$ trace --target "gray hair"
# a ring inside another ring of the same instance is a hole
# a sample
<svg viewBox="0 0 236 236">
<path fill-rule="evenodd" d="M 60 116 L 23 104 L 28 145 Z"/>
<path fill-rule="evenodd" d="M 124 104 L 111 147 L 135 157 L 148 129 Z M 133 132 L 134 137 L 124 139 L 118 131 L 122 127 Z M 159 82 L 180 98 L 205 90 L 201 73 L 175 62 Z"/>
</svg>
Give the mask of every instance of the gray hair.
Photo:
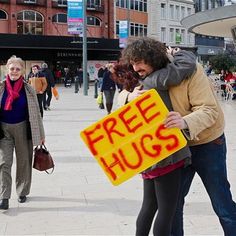
<svg viewBox="0 0 236 236">
<path fill-rule="evenodd" d="M 8 60 L 6 64 L 6 68 L 9 69 L 10 64 L 16 63 L 20 64 L 20 65 L 22 68 L 22 74 L 24 73 L 25 67 L 25 63 L 21 58 L 14 55 L 12 56 L 8 59 Z"/>
<path fill-rule="evenodd" d="M 48 67 L 47 63 L 42 63 L 42 68 L 48 68 Z"/>
</svg>

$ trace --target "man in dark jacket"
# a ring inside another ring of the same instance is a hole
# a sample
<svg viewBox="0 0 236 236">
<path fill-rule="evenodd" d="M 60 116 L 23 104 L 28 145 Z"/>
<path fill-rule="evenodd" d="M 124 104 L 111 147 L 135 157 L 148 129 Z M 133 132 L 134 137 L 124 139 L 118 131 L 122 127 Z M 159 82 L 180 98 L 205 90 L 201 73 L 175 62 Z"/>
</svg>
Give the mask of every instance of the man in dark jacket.
<svg viewBox="0 0 236 236">
<path fill-rule="evenodd" d="M 102 85 L 103 80 L 103 76 L 105 72 L 105 69 L 103 65 L 98 71 L 97 75 L 98 79 L 98 87 L 99 89 Z"/>
<path fill-rule="evenodd" d="M 78 93 L 79 89 L 80 88 L 82 87 L 83 79 L 83 70 L 84 69 L 81 68 L 77 69 L 76 73 L 75 82 L 75 93 Z"/>
<path fill-rule="evenodd" d="M 42 72 L 47 81 L 47 88 L 45 92 L 44 93 L 43 100 L 43 104 L 44 110 L 50 110 L 50 104 L 52 97 L 52 89 L 55 85 L 54 77 L 50 69 L 49 69 L 47 64 L 45 63 L 43 63 L 42 66 Z"/>
</svg>

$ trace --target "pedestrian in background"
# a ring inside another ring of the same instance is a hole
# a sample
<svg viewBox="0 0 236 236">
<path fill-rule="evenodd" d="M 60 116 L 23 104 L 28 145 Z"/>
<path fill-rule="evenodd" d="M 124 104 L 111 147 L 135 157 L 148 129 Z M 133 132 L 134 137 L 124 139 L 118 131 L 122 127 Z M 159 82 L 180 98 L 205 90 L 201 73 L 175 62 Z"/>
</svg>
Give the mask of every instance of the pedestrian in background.
<svg viewBox="0 0 236 236">
<path fill-rule="evenodd" d="M 72 83 L 72 74 L 69 68 L 67 67 L 65 67 L 64 70 L 65 74 L 64 81 L 64 86 L 67 87 L 71 87 Z"/>
<path fill-rule="evenodd" d="M 105 68 L 103 64 L 99 69 L 97 74 L 98 80 L 98 87 L 99 89 L 102 85 L 103 77 L 105 70 Z"/>
<path fill-rule="evenodd" d="M 82 87 L 83 79 L 83 69 L 81 68 L 77 68 L 76 72 L 75 81 L 75 93 L 78 93 L 79 89 L 80 88 Z"/>
<path fill-rule="evenodd" d="M 103 75 L 103 82 L 101 88 L 101 93 L 103 93 L 105 98 L 105 102 L 106 106 L 107 114 L 110 114 L 113 106 L 113 102 L 116 89 L 116 85 L 114 81 L 112 80 L 111 75 L 112 70 L 113 66 L 111 63 L 106 65 L 106 70 Z"/>
<path fill-rule="evenodd" d="M 43 74 L 39 71 L 39 67 L 38 65 L 34 65 L 33 67 L 32 65 L 32 73 L 30 74 L 28 83 L 33 87 L 36 92 L 39 105 L 41 115 L 43 118 L 43 100 L 44 92 L 46 91 L 47 87 L 47 83 L 46 79 Z"/>
<path fill-rule="evenodd" d="M 208 77 L 212 72 L 212 66 L 213 65 L 209 64 L 206 69 L 205 72 Z"/>
<path fill-rule="evenodd" d="M 5 210 L 9 208 L 9 200 L 11 196 L 12 183 L 11 170 L 13 162 L 13 153 L 15 149 L 16 163 L 16 175 L 15 179 L 16 187 L 16 191 L 18 196 L 18 200 L 21 204 L 25 202 L 30 191 L 31 186 L 32 166 L 33 146 L 40 145 L 45 142 L 45 138 L 43 124 L 35 91 L 28 83 L 24 82 L 23 73 L 24 75 L 24 60 L 13 55 L 7 62 L 6 66 L 7 70 L 7 75 L 6 80 L 0 86 L 0 102 L 1 106 L 0 115 L 0 125 L 1 123 L 0 132 L 0 209 Z"/>
<path fill-rule="evenodd" d="M 47 84 L 47 88 L 45 92 L 44 93 L 43 100 L 43 104 L 44 110 L 50 110 L 50 105 L 52 97 L 52 89 L 55 85 L 54 77 L 52 72 L 48 67 L 47 63 L 43 63 L 42 66 L 42 72 L 45 78 L 46 78 Z"/>
<path fill-rule="evenodd" d="M 230 185 L 227 179 L 226 158 L 226 142 L 224 134 L 224 116 L 221 108 L 216 98 L 215 98 L 213 89 L 201 65 L 197 64 L 196 71 L 188 80 L 184 81 L 177 86 L 170 86 L 169 92 L 173 108 L 175 112 L 170 112 L 165 122 L 167 128 L 177 127 L 182 129 L 189 140 L 188 142 L 192 156 L 192 164 L 186 167 L 181 169 L 181 181 L 179 199 L 177 204 L 177 208 L 175 216 L 173 220 L 172 233 L 173 236 L 183 236 L 183 216 L 184 198 L 188 193 L 195 174 L 197 173 L 203 182 L 211 201 L 214 210 L 218 217 L 224 232 L 224 236 L 231 236 L 236 235 L 236 205 L 232 198 L 230 189 Z M 124 56 L 132 62 L 135 71 L 142 76 L 149 67 L 146 63 L 150 63 L 150 61 L 155 61 L 150 56 L 156 54 L 155 48 L 151 39 L 144 38 L 133 42 L 125 49 Z M 156 78 L 151 75 L 142 81 L 144 88 L 149 89 L 156 85 Z M 126 92 L 126 98 L 123 99 L 133 98 L 140 93 L 135 89 L 132 93 Z M 168 82 L 163 83 L 163 89 L 168 88 Z M 144 55 L 149 55 L 150 60 L 144 57 Z"/>
</svg>

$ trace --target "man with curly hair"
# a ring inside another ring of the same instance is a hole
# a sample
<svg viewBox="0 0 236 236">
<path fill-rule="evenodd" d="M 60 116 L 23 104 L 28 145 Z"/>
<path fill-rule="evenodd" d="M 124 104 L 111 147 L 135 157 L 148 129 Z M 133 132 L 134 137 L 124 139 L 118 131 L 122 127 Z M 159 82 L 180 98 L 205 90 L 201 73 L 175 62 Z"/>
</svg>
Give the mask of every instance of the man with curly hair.
<svg viewBox="0 0 236 236">
<path fill-rule="evenodd" d="M 224 116 L 215 96 L 209 81 L 201 65 L 197 64 L 196 69 L 189 78 L 183 73 L 186 69 L 185 65 L 190 60 L 183 56 L 184 51 L 181 50 L 175 53 L 173 62 L 169 64 L 166 58 L 166 49 L 162 43 L 150 38 L 139 38 L 128 44 L 122 53 L 122 61 L 132 64 L 134 71 L 138 73 L 141 78 L 140 83 L 144 91 L 153 88 L 157 90 L 170 111 L 165 121 L 165 126 L 168 128 L 176 127 L 182 129 L 188 139 L 188 142 L 192 156 L 192 164 L 183 168 L 175 167 L 174 171 L 168 173 L 158 177 L 158 171 L 150 175 L 150 172 L 144 173 L 144 195 L 143 204 L 136 223 L 136 235 L 148 235 L 155 214 L 158 207 L 158 214 L 154 223 L 154 235 L 170 235 L 170 232 L 162 233 L 162 229 L 161 225 L 165 225 L 165 221 L 161 220 L 159 214 L 166 206 L 161 206 L 165 203 L 164 198 L 169 199 L 172 183 L 168 176 L 172 176 L 175 171 L 181 170 L 181 182 L 179 188 L 179 197 L 177 205 L 173 205 L 174 211 L 176 210 L 175 217 L 170 217 L 172 225 L 172 236 L 183 236 L 183 211 L 184 199 L 188 192 L 194 176 L 196 172 L 201 178 L 211 200 L 213 208 L 219 219 L 226 236 L 231 236 L 236 235 L 236 205 L 232 198 L 229 183 L 227 179 L 226 160 L 226 143 L 224 133 Z M 120 95 L 119 100 L 128 102 L 143 93 L 140 88 L 129 91 L 123 91 Z M 162 96 L 168 90 L 173 110 L 168 105 L 168 96 Z M 181 82 L 180 78 L 188 78 Z M 176 64 L 176 58 L 180 59 Z M 161 185 L 163 181 L 166 185 Z M 167 180 L 165 183 L 162 178 Z M 175 178 L 174 182 L 178 184 Z"/>
</svg>

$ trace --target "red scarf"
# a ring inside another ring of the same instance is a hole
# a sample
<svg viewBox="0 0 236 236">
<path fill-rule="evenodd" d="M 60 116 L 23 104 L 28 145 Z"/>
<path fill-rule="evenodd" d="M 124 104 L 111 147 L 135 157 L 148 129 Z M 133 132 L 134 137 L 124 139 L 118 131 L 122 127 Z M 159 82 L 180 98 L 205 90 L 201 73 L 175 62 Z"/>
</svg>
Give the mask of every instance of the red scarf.
<svg viewBox="0 0 236 236">
<path fill-rule="evenodd" d="M 13 88 L 11 84 L 9 75 L 7 75 L 6 82 L 6 86 L 7 96 L 4 108 L 4 110 L 12 110 L 12 105 L 13 101 L 19 97 L 20 96 L 19 93 L 23 85 L 23 76 L 20 76 L 20 78 L 14 82 Z"/>
</svg>

